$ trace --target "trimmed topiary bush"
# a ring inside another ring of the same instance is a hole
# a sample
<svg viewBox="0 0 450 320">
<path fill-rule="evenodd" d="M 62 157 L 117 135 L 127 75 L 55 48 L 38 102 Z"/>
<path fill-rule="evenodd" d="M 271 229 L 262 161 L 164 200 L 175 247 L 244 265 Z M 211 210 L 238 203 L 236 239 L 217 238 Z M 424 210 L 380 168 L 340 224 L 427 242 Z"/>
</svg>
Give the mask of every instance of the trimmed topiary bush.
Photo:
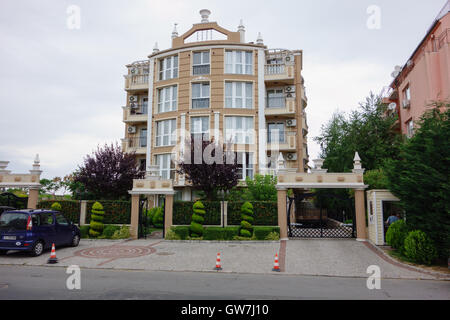
<svg viewBox="0 0 450 320">
<path fill-rule="evenodd" d="M 98 202 L 97 202 L 92 206 L 91 217 L 89 235 L 93 237 L 98 237 L 102 234 L 104 227 L 103 221 L 104 217 L 104 213 L 103 206 Z"/>
<path fill-rule="evenodd" d="M 253 228 L 252 223 L 254 222 L 253 213 L 253 207 L 251 203 L 250 202 L 246 202 L 242 205 L 241 210 L 241 220 L 242 218 L 241 224 L 240 235 L 243 237 L 247 237 L 251 238 L 253 234 Z"/>
<path fill-rule="evenodd" d="M 51 206 L 51 208 L 52 210 L 61 212 L 62 208 L 61 204 L 57 202 L 54 202 Z"/>
<path fill-rule="evenodd" d="M 202 237 L 204 232 L 203 227 L 205 213 L 205 208 L 201 201 L 198 201 L 194 203 L 193 208 L 193 212 L 191 220 L 190 231 L 190 236 L 196 238 Z"/>
<path fill-rule="evenodd" d="M 389 226 L 388 230 L 386 234 L 386 241 L 391 247 L 400 251 L 401 253 L 403 250 L 404 242 L 406 237 L 408 234 L 408 229 L 404 220 L 398 220 Z"/>
<path fill-rule="evenodd" d="M 405 256 L 413 261 L 418 263 L 422 263 L 427 265 L 431 265 L 433 261 L 437 259 L 437 251 L 434 243 L 423 231 L 418 230 L 414 231 L 411 231 L 405 239 L 404 242 L 404 252 Z"/>
</svg>

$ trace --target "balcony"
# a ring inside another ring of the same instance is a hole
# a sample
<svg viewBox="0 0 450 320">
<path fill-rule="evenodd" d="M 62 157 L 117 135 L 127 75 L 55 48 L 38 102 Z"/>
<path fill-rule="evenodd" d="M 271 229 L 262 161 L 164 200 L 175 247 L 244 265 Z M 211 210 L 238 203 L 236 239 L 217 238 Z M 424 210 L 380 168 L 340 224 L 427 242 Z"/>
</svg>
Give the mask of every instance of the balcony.
<svg viewBox="0 0 450 320">
<path fill-rule="evenodd" d="M 288 131 L 283 134 L 283 137 L 280 137 L 280 142 L 277 143 L 269 140 L 268 144 L 267 145 L 267 150 L 272 151 L 296 151 L 297 147 L 297 143 L 296 134 L 295 132 Z"/>
<path fill-rule="evenodd" d="M 193 75 L 209 75 L 210 73 L 210 65 L 208 64 L 206 65 L 194 65 L 193 68 Z"/>
<path fill-rule="evenodd" d="M 125 78 L 125 90 L 129 91 L 136 90 L 147 90 L 149 86 L 149 74 L 143 74 L 141 75 L 126 75 Z"/>
<path fill-rule="evenodd" d="M 295 115 L 295 99 L 293 98 L 277 97 L 268 97 L 270 98 L 266 98 L 266 105 L 265 114 L 266 116 L 275 115 Z"/>
<path fill-rule="evenodd" d="M 295 66 L 293 65 L 279 64 L 266 64 L 265 67 L 265 81 L 284 81 L 287 83 L 293 84 L 295 75 Z"/>
<path fill-rule="evenodd" d="M 192 101 L 192 109 L 202 109 L 209 108 L 210 104 L 210 99 L 208 98 L 193 98 Z"/>
<path fill-rule="evenodd" d="M 122 146 L 125 151 L 125 152 L 130 153 L 135 152 L 133 153 L 140 154 L 146 154 L 147 148 L 147 136 L 143 136 L 141 137 L 126 138 L 122 140 Z"/>
<path fill-rule="evenodd" d="M 124 107 L 124 122 L 146 122 L 148 119 L 148 104 L 133 104 L 135 105 L 131 106 Z"/>
</svg>

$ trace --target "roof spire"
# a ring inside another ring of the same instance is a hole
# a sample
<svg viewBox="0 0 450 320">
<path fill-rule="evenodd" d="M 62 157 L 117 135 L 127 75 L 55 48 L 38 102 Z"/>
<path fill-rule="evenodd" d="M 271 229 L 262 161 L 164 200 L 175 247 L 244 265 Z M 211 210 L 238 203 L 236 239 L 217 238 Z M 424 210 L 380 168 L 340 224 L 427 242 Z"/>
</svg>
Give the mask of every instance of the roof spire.
<svg viewBox="0 0 450 320">
<path fill-rule="evenodd" d="M 177 29 L 177 25 L 179 24 L 175 23 L 174 26 L 174 28 L 172 34 L 172 39 L 177 38 L 179 35 Z"/>
<path fill-rule="evenodd" d="M 155 42 L 155 45 L 153 49 L 153 53 L 155 53 L 159 52 L 158 43 L 159 42 Z"/>
<path fill-rule="evenodd" d="M 260 32 L 259 31 L 258 36 L 257 41 L 256 41 L 258 45 L 262 45 L 264 44 L 262 36 Z"/>
<path fill-rule="evenodd" d="M 202 9 L 201 11 L 200 9 L 200 14 L 202 18 L 201 23 L 208 23 L 209 21 L 209 16 L 211 13 L 211 11 L 207 9 Z"/>
</svg>

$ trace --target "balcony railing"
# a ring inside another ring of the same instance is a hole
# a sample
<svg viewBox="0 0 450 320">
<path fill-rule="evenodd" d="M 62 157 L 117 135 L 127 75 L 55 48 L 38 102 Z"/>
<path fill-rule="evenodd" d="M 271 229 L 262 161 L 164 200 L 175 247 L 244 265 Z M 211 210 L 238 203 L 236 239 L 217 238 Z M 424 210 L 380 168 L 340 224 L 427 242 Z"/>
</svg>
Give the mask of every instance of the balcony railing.
<svg viewBox="0 0 450 320">
<path fill-rule="evenodd" d="M 198 109 L 209 108 L 210 102 L 209 104 L 210 100 L 209 98 L 193 98 L 192 101 L 192 108 L 194 109 Z"/>
<path fill-rule="evenodd" d="M 134 115 L 147 115 L 148 113 L 148 104 L 135 104 L 131 106 L 126 107 L 129 112 L 129 115 L 133 116 Z"/>
<path fill-rule="evenodd" d="M 210 66 L 209 64 L 207 65 L 194 65 L 193 68 L 193 75 L 206 75 L 210 74 Z"/>
<path fill-rule="evenodd" d="M 140 137 L 130 138 L 126 138 L 125 140 L 127 148 L 132 149 L 146 148 L 147 146 L 147 136 L 142 136 Z"/>
<path fill-rule="evenodd" d="M 270 97 L 266 98 L 266 107 L 269 108 L 285 108 L 286 106 L 286 101 L 285 97 Z"/>
<path fill-rule="evenodd" d="M 148 85 L 149 81 L 149 74 L 144 74 L 140 75 L 131 75 L 125 76 L 126 81 L 125 84 L 125 88 L 128 89 L 133 89 L 133 87 L 136 87 L 136 89 L 140 89 L 144 88 Z"/>
<path fill-rule="evenodd" d="M 286 64 L 268 64 L 270 65 L 265 65 L 265 74 L 268 75 L 275 75 L 284 74 L 286 70 L 285 65 Z"/>
</svg>

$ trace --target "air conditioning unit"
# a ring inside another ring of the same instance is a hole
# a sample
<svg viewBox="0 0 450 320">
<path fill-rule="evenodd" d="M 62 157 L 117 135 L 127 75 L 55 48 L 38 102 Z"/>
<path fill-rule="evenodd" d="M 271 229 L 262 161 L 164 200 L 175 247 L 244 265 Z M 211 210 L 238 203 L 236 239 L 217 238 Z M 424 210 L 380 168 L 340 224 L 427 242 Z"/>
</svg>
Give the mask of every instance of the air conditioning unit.
<svg viewBox="0 0 450 320">
<path fill-rule="evenodd" d="M 402 104 L 404 109 L 406 109 L 410 107 L 410 100 L 403 100 Z"/>
<path fill-rule="evenodd" d="M 137 103 L 139 98 L 138 96 L 130 96 L 129 98 L 129 102 L 131 103 L 135 102 L 133 103 Z"/>
<path fill-rule="evenodd" d="M 133 134 L 136 133 L 136 127 L 134 126 L 129 126 L 128 128 L 128 132 L 129 134 Z"/>
<path fill-rule="evenodd" d="M 297 153 L 288 153 L 286 157 L 287 160 L 290 161 L 296 161 L 297 159 Z"/>
<path fill-rule="evenodd" d="M 294 55 L 287 55 L 285 58 L 285 63 L 288 64 L 293 64 L 295 61 Z"/>
<path fill-rule="evenodd" d="M 284 88 L 284 92 L 287 94 L 291 93 L 295 93 L 296 91 L 296 86 L 287 86 Z"/>
<path fill-rule="evenodd" d="M 289 127 L 296 127 L 297 123 L 298 122 L 294 119 L 290 119 L 286 121 L 286 126 Z"/>
<path fill-rule="evenodd" d="M 138 104 L 133 102 L 131 103 L 130 104 L 130 108 L 133 109 L 137 109 L 138 108 Z"/>
<path fill-rule="evenodd" d="M 134 75 L 138 74 L 139 70 L 138 68 L 131 68 L 130 72 L 133 76 Z"/>
</svg>

